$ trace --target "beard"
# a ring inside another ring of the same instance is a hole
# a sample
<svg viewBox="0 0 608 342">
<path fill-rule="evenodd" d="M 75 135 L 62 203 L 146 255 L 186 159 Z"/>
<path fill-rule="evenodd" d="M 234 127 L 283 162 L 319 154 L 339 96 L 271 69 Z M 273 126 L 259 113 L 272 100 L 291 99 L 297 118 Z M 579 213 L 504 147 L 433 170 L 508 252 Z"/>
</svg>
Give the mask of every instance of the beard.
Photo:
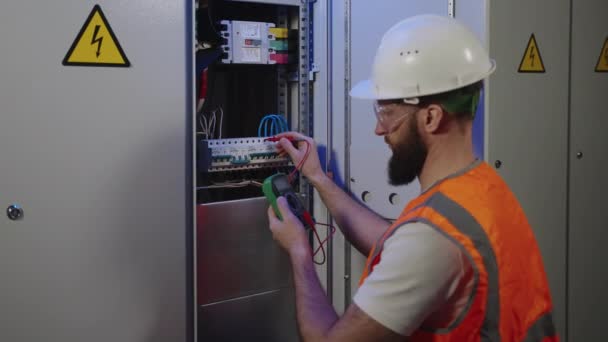
<svg viewBox="0 0 608 342">
<path fill-rule="evenodd" d="M 410 119 L 407 135 L 397 143 L 393 149 L 393 154 L 389 160 L 388 171 L 389 183 L 394 186 L 401 185 L 406 185 L 412 183 L 420 174 L 427 156 L 428 151 L 418 131 L 415 120 Z"/>
</svg>

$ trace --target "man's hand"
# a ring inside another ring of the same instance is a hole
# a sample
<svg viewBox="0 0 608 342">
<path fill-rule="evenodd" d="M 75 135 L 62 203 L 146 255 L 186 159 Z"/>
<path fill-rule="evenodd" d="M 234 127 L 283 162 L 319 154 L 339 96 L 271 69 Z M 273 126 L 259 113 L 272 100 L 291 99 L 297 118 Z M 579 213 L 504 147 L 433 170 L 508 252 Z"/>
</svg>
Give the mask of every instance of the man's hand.
<svg viewBox="0 0 608 342">
<path fill-rule="evenodd" d="M 302 223 L 291 211 L 285 198 L 281 196 L 282 197 L 277 198 L 277 204 L 283 221 L 278 219 L 273 210 L 272 205 L 268 209 L 268 216 L 271 230 L 273 237 L 279 244 L 282 248 L 286 250 L 289 255 L 293 257 L 295 253 L 302 254 L 306 256 L 310 255 L 310 249 L 306 232 Z"/>
<path fill-rule="evenodd" d="M 296 166 L 303 160 L 306 154 L 307 145 L 308 143 L 309 153 L 307 158 L 300 170 L 307 179 L 314 185 L 318 184 L 325 176 L 320 164 L 317 148 L 316 144 L 312 138 L 306 136 L 296 132 L 286 132 L 276 136 L 282 139 L 279 140 L 279 149 L 288 154 Z M 304 140 L 297 142 L 297 149 L 293 146 L 289 139 L 298 140 Z"/>
</svg>

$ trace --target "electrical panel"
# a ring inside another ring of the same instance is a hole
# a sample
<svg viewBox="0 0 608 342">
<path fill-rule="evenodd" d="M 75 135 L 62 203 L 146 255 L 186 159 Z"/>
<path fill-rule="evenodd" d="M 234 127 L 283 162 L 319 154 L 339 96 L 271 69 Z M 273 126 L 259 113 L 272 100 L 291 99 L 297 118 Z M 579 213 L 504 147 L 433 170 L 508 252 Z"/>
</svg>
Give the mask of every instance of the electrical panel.
<svg viewBox="0 0 608 342">
<path fill-rule="evenodd" d="M 307 118 L 309 102 L 293 100 L 309 98 L 308 75 L 308 58 L 299 58 L 307 51 L 308 27 L 307 8 L 289 1 L 272 3 L 247 1 L 199 0 L 197 4 L 196 23 L 196 81 L 197 165 L 197 203 L 202 204 L 220 202 L 263 196 L 261 189 L 254 187 L 268 177 L 279 172 L 292 172 L 295 167 L 287 155 L 279 155 L 276 142 L 266 139 L 288 131 L 297 131 L 308 133 Z M 295 177 L 292 186 L 299 189 L 302 183 L 300 177 Z M 301 75 L 305 75 L 306 80 L 300 80 Z"/>
<path fill-rule="evenodd" d="M 268 141 L 264 138 L 252 138 L 225 139 L 211 140 L 200 140 L 198 147 L 198 165 L 200 172 L 205 173 L 258 169 L 259 168 L 271 168 L 286 167 L 292 165 L 290 158 L 287 156 L 280 156 L 277 147 L 277 142 Z"/>
</svg>

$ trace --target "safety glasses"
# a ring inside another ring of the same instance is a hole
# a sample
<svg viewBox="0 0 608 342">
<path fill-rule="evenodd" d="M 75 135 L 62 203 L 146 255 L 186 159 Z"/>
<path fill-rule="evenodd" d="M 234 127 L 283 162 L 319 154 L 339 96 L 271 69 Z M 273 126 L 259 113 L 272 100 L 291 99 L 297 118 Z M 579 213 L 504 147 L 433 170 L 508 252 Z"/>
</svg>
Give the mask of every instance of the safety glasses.
<svg viewBox="0 0 608 342">
<path fill-rule="evenodd" d="M 411 114 L 417 112 L 419 108 L 415 107 L 409 110 L 405 109 L 404 104 L 416 104 L 419 102 L 413 103 L 415 101 L 400 99 L 381 104 L 377 101 L 374 101 L 373 106 L 374 112 L 380 126 L 386 131 L 390 133 L 396 130 L 406 117 Z"/>
</svg>

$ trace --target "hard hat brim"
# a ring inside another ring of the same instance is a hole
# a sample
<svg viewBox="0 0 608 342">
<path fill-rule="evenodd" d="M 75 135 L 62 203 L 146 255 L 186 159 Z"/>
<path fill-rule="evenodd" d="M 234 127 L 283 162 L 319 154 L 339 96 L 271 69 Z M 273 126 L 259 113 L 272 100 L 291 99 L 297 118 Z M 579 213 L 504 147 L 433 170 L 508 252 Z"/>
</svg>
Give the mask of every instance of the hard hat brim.
<svg viewBox="0 0 608 342">
<path fill-rule="evenodd" d="M 377 94 L 374 83 L 371 79 L 361 81 L 354 86 L 348 94 L 353 98 L 368 100 L 385 100 L 403 98 L 427 96 L 445 92 L 464 87 L 487 78 L 496 70 L 496 64 L 495 60 L 491 59 L 489 61 L 489 68 L 486 72 L 456 86 L 445 87 L 445 89 L 438 88 L 433 91 L 420 92 L 408 94 L 398 93 L 392 93 Z"/>
<path fill-rule="evenodd" d="M 354 98 L 364 99 L 369 100 L 378 99 L 374 91 L 374 85 L 372 80 L 367 80 L 361 81 L 354 86 L 349 93 L 350 96 Z"/>
</svg>

